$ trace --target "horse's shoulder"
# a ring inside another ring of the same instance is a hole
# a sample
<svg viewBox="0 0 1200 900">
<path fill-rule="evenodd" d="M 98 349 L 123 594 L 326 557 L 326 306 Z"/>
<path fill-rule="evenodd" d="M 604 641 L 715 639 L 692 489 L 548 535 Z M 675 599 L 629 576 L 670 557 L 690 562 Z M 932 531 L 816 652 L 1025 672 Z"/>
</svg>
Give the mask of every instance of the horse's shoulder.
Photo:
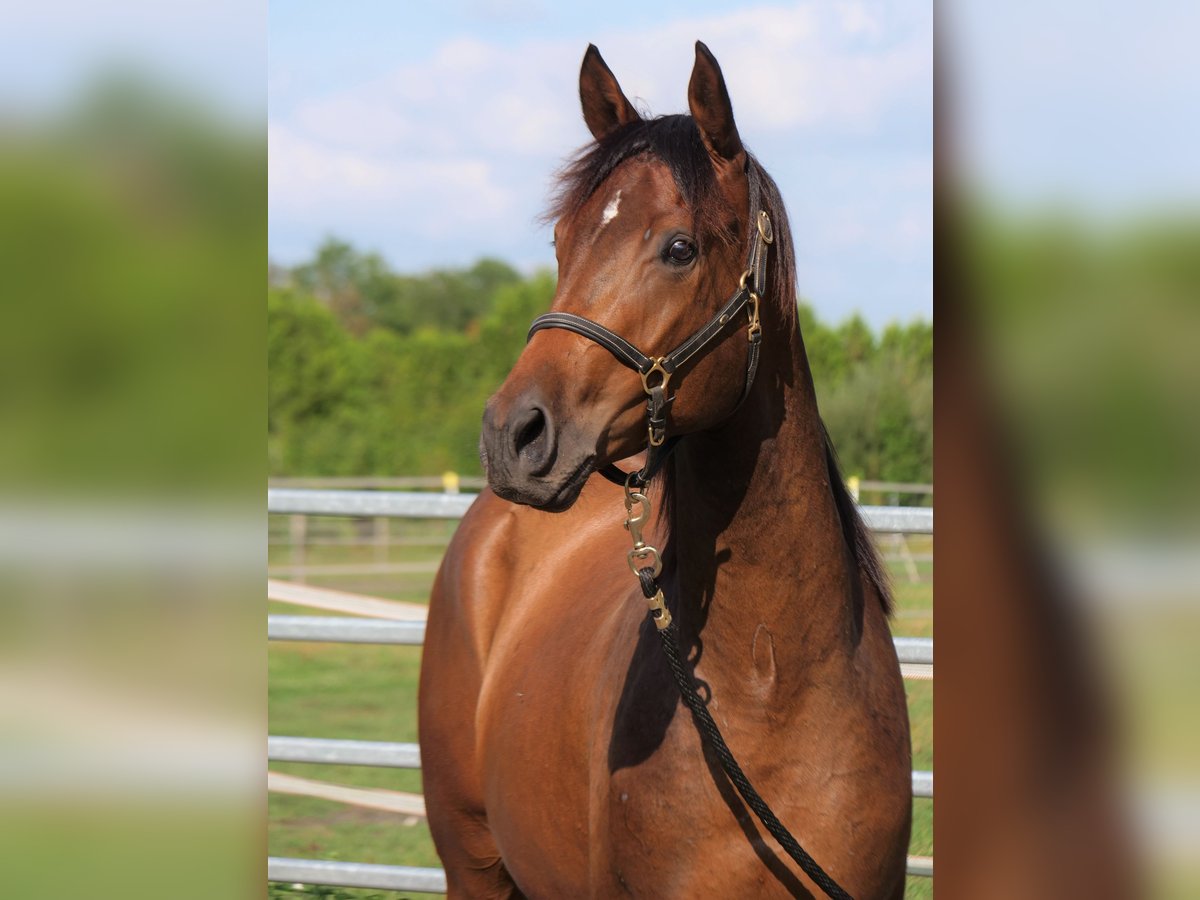
<svg viewBox="0 0 1200 900">
<path fill-rule="evenodd" d="M 481 578 L 489 578 L 493 581 L 501 581 L 511 563 L 512 534 L 520 527 L 521 514 L 519 508 L 499 498 L 485 488 L 463 516 L 443 556 L 437 588 L 453 595 L 465 593 L 469 595 L 478 594 Z"/>
<path fill-rule="evenodd" d="M 595 539 L 597 532 L 609 531 L 618 535 L 625 534 L 620 528 L 612 529 L 614 521 L 619 523 L 622 510 L 619 489 L 595 478 L 584 489 L 575 504 L 566 511 L 550 513 L 504 500 L 485 488 L 466 513 L 451 544 L 450 551 L 459 557 L 458 565 L 472 567 L 491 567 L 500 564 L 518 567 L 525 558 L 536 558 L 544 566 L 546 556 Z"/>
<path fill-rule="evenodd" d="M 485 488 L 465 514 L 445 554 L 434 591 L 433 602 L 474 636 L 482 655 L 487 655 L 494 636 L 506 618 L 516 621 L 525 629 L 541 603 L 557 603 L 560 590 L 603 576 L 614 560 L 622 572 L 629 538 L 619 525 L 623 509 L 620 490 L 597 478 L 586 486 L 577 502 L 569 509 L 554 514 L 506 501 Z"/>
<path fill-rule="evenodd" d="M 455 566 L 465 575 L 479 569 L 493 569 L 498 566 L 510 566 L 514 561 L 514 548 L 518 546 L 522 535 L 536 525 L 532 520 L 538 514 L 530 508 L 514 504 L 499 497 L 485 487 L 463 517 L 448 548 L 447 554 Z"/>
</svg>

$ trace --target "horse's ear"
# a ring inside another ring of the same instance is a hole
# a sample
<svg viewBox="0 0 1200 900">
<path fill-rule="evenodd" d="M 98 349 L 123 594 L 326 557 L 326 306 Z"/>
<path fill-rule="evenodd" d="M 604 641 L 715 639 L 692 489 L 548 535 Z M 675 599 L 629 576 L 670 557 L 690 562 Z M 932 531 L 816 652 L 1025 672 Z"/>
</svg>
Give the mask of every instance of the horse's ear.
<svg viewBox="0 0 1200 900">
<path fill-rule="evenodd" d="M 735 161 L 744 151 L 734 120 L 732 107 L 724 79 L 716 59 L 704 43 L 697 40 L 695 65 L 690 79 L 688 95 L 690 111 L 699 129 L 703 141 L 714 161 Z"/>
<path fill-rule="evenodd" d="M 594 45 L 589 44 L 582 63 L 580 75 L 580 95 L 584 119 L 595 140 L 601 140 L 621 125 L 640 120 L 640 115 L 625 96 L 613 74 Z"/>
</svg>

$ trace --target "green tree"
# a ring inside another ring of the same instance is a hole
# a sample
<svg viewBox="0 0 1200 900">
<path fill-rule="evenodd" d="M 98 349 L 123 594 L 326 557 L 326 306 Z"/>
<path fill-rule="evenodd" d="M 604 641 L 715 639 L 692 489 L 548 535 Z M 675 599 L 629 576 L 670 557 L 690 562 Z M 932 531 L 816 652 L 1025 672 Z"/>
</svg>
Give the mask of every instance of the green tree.
<svg viewBox="0 0 1200 900">
<path fill-rule="evenodd" d="M 844 342 L 844 357 L 839 363 L 842 376 L 817 385 L 820 410 L 847 473 L 873 479 L 904 481 L 929 481 L 932 476 L 932 327 L 921 321 L 905 326 L 889 325 L 876 347 L 863 322 L 853 319 L 836 330 Z"/>
<path fill-rule="evenodd" d="M 344 242 L 330 241 L 321 246 L 312 262 L 287 273 L 274 272 L 273 283 L 291 283 L 292 288 L 268 288 L 269 456 L 271 473 L 316 475 L 435 474 L 447 469 L 478 474 L 478 435 L 484 402 L 505 378 L 525 346 L 529 322 L 549 308 L 556 289 L 551 271 L 524 277 L 502 262 L 484 259 L 466 270 L 436 270 L 418 275 L 395 275 L 376 254 L 362 254 Z M 799 304 L 798 317 L 823 415 L 848 474 L 888 480 L 930 480 L 932 463 L 932 327 L 924 322 L 888 326 L 878 338 L 858 315 L 833 328 L 819 321 L 808 304 Z"/>
</svg>

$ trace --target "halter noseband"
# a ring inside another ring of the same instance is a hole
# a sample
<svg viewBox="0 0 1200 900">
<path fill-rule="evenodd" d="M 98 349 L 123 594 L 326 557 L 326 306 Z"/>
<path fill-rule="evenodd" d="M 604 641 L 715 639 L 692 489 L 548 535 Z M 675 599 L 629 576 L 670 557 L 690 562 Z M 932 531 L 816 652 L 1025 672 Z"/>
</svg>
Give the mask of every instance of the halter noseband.
<svg viewBox="0 0 1200 900">
<path fill-rule="evenodd" d="M 627 474 L 612 463 L 599 470 L 604 477 L 618 485 L 645 487 L 682 436 L 666 437 L 666 412 L 676 397 L 667 395 L 667 387 L 676 371 L 720 337 L 743 308 L 748 308 L 748 356 L 744 388 L 735 411 L 749 395 L 758 366 L 762 333 L 759 315 L 761 294 L 764 290 L 768 247 L 774 240 L 772 224 L 766 211 L 760 208 L 758 175 L 752 166 L 748 166 L 750 214 L 755 224 L 747 266 L 740 279 L 738 289 L 707 323 L 671 352 L 661 357 L 648 356 L 614 332 L 584 317 L 569 313 L 551 312 L 535 319 L 528 332 L 527 341 L 539 330 L 561 328 L 583 336 L 606 348 L 623 364 L 639 373 L 647 397 L 648 447 L 646 463 L 640 471 Z"/>
</svg>

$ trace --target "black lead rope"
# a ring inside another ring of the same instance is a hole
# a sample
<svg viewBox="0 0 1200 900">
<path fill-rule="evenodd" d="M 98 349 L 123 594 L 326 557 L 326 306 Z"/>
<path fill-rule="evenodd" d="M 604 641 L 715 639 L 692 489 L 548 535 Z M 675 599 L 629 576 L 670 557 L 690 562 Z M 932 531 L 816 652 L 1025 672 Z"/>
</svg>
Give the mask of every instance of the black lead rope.
<svg viewBox="0 0 1200 900">
<path fill-rule="evenodd" d="M 803 848 L 776 816 L 751 783 L 732 754 L 712 716 L 683 665 L 677 626 L 661 607 L 662 601 L 653 567 L 642 567 L 637 573 L 643 593 L 657 611 L 650 616 L 656 624 L 663 648 L 682 698 L 690 710 L 699 729 L 720 760 L 723 769 L 743 799 L 766 828 L 799 866 L 833 900 L 852 900 L 851 896 L 835 882 Z"/>
</svg>

